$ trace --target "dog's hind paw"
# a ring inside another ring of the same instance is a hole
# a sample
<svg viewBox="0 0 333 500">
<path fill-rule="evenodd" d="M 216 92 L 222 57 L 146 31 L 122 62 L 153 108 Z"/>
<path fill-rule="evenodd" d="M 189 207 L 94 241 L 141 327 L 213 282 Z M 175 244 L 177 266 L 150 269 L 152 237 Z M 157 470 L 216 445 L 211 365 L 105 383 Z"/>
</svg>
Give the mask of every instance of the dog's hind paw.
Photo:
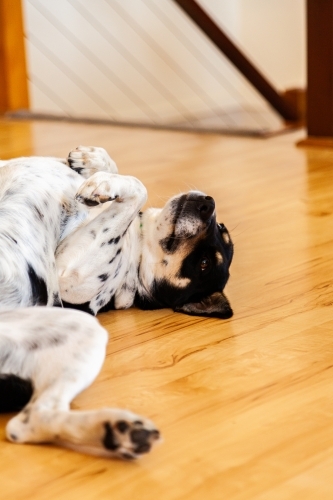
<svg viewBox="0 0 333 500">
<path fill-rule="evenodd" d="M 140 418 L 133 421 L 130 421 L 126 419 L 119 420 L 112 424 L 108 421 L 104 422 L 104 427 L 105 433 L 102 441 L 104 448 L 115 453 L 118 457 L 129 460 L 136 459 L 141 455 L 150 451 L 153 445 L 160 441 L 160 434 L 158 430 L 149 425 L 145 425 L 145 421 Z"/>
<path fill-rule="evenodd" d="M 70 433 L 67 427 L 67 440 L 60 439 L 57 443 L 81 452 L 107 457 L 115 457 L 127 460 L 133 460 L 150 451 L 152 447 L 161 441 L 160 433 L 152 422 L 147 419 L 126 410 L 114 409 L 105 409 L 87 413 L 84 419 L 84 414 L 79 416 L 79 420 L 72 419 Z M 76 437 L 74 443 L 70 438 L 71 433 Z"/>
<path fill-rule="evenodd" d="M 116 164 L 109 156 L 105 149 L 98 147 L 93 147 L 79 146 L 70 152 L 67 159 L 69 166 L 83 177 L 88 178 L 96 172 L 101 171 L 112 173 L 117 173 L 118 171 Z"/>
</svg>

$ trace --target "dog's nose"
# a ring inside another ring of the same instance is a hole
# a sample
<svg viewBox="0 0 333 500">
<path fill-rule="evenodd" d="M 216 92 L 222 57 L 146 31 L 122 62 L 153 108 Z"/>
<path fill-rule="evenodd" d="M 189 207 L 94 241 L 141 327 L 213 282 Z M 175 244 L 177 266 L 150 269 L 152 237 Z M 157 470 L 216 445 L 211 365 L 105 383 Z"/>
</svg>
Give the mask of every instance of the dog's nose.
<svg viewBox="0 0 333 500">
<path fill-rule="evenodd" d="M 212 215 L 215 209 L 215 204 L 214 199 L 210 196 L 200 196 L 200 197 L 196 202 L 196 207 L 200 214 L 200 217 L 204 222 L 208 220 Z"/>
</svg>

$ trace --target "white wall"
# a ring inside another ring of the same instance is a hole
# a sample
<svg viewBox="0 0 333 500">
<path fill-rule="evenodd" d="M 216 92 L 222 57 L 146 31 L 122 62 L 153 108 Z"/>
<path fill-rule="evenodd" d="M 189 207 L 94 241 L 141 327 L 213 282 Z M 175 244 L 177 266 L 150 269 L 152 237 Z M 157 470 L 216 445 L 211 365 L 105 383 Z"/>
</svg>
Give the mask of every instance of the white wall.
<svg viewBox="0 0 333 500">
<path fill-rule="evenodd" d="M 247 83 L 171 0 L 35 0 L 24 0 L 24 6 L 32 111 L 127 121 L 157 123 L 173 123 L 244 106 L 262 106 L 263 102 Z M 304 0 L 201 0 L 202 6 L 208 10 L 275 84 L 281 89 L 293 86 L 305 86 Z"/>
<path fill-rule="evenodd" d="M 306 51 L 306 33 L 305 4 L 304 0 L 200 0 L 200 4 L 220 23 L 236 42 L 239 46 L 278 88 L 304 87 L 306 75 L 305 61 Z"/>
</svg>

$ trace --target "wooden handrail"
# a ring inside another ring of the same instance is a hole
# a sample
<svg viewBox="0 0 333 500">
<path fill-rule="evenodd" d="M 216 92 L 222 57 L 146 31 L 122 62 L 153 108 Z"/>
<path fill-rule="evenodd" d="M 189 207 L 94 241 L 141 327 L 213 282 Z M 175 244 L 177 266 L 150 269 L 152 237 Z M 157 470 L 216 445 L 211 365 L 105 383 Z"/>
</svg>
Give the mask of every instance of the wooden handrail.
<svg viewBox="0 0 333 500">
<path fill-rule="evenodd" d="M 300 118 L 297 112 L 284 97 L 273 86 L 268 80 L 254 65 L 238 48 L 195 0 L 173 0 L 177 5 L 183 9 L 186 13 L 205 34 L 234 65 L 281 116 L 288 121 L 296 121 Z"/>
</svg>

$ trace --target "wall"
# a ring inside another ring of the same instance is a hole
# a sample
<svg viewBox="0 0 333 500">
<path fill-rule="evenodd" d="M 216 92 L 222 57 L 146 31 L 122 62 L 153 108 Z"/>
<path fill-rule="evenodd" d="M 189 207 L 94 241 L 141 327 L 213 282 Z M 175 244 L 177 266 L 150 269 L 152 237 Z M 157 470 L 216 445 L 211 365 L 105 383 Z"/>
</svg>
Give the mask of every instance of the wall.
<svg viewBox="0 0 333 500">
<path fill-rule="evenodd" d="M 184 122 L 191 124 L 195 119 L 209 114 L 222 115 L 228 125 L 228 112 L 238 107 L 264 106 L 264 102 L 230 64 L 180 10 L 171 0 L 63 0 L 24 0 L 24 7 L 32 111 L 72 116 L 103 118 L 118 121 L 166 124 Z M 279 88 L 305 85 L 304 12 L 303 0 L 201 0 L 201 5 L 210 12 Z"/>
</svg>

